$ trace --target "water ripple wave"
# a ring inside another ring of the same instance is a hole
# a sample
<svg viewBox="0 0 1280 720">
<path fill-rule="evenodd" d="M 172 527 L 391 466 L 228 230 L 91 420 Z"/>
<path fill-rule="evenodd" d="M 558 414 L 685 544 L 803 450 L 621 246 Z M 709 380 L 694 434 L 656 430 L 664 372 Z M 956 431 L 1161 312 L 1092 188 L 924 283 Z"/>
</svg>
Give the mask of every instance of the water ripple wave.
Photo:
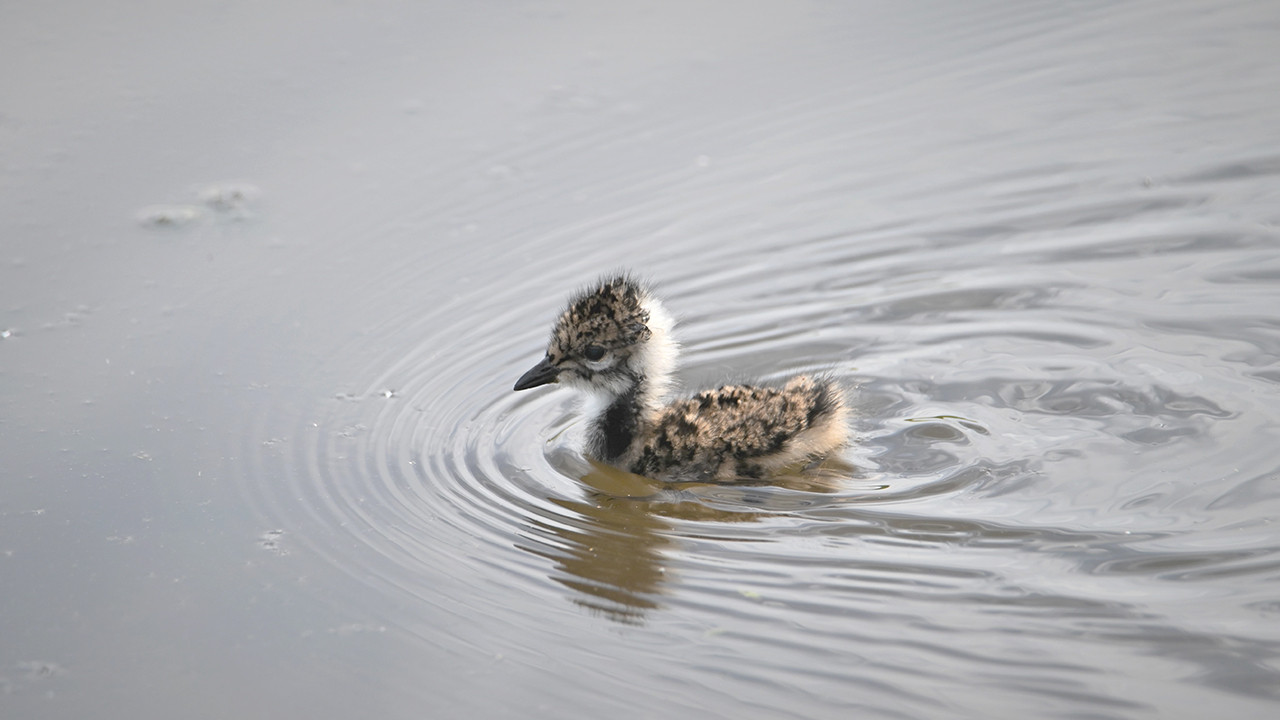
<svg viewBox="0 0 1280 720">
<path fill-rule="evenodd" d="M 773 202 L 842 209 L 769 226 L 743 218 L 738 175 L 759 172 L 750 162 L 680 200 L 698 181 L 675 176 L 662 199 L 517 239 L 556 249 L 553 260 L 536 253 L 519 276 L 485 276 L 433 304 L 405 302 L 425 255 L 387 272 L 367 293 L 378 322 L 332 355 L 332 395 L 281 403 L 259 417 L 243 454 L 255 463 L 247 495 L 263 516 L 310 541 L 309 550 L 376 593 L 554 643 L 555 628 L 526 628 L 522 602 L 564 603 L 632 627 L 675 616 L 722 641 L 724 657 L 697 656 L 678 669 L 652 668 L 668 686 L 727 678 L 735 687 L 864 685 L 925 713 L 938 695 L 920 691 L 922 674 L 960 694 L 969 683 L 1002 686 L 1032 709 L 1047 696 L 1113 714 L 1138 707 L 1095 679 L 1110 672 L 1125 677 L 1148 653 L 1163 652 L 1197 682 L 1229 691 L 1280 700 L 1266 679 L 1280 636 L 1235 634 L 1204 613 L 1228 600 L 1238 616 L 1275 614 L 1267 582 L 1280 560 L 1269 518 L 1280 515 L 1273 448 L 1280 419 L 1273 400 L 1280 335 L 1268 309 L 1280 306 L 1276 227 L 1204 215 L 1214 184 L 1275 173 L 1266 158 L 1145 182 L 1097 183 L 1098 166 L 1050 164 L 930 186 L 932 211 L 903 223 L 843 201 L 857 180 L 761 189 Z M 537 357 L 565 294 L 637 255 L 678 317 L 686 351 L 680 376 L 691 389 L 746 377 L 774 380 L 802 370 L 827 372 L 852 390 L 857 440 L 839 459 L 815 473 L 758 485 L 663 485 L 591 463 L 581 455 L 582 417 L 567 391 L 511 392 L 510 385 Z M 432 644 L 466 644 L 468 631 L 407 612 L 397 621 Z M 878 187 L 864 203 L 910 203 L 904 187 Z M 796 165 L 831 148 L 799 146 L 786 159 Z M 1041 656 L 1016 636 L 1054 645 L 1059 651 Z M 972 184 L 986 188 L 984 205 L 970 205 Z M 535 152 L 512 166 L 549 161 Z"/>
</svg>

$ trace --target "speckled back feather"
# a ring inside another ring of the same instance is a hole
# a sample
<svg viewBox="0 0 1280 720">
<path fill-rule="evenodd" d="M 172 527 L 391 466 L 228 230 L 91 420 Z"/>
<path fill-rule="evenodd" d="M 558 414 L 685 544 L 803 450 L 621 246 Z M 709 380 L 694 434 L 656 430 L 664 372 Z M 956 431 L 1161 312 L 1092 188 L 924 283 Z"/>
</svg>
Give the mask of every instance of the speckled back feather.
<svg viewBox="0 0 1280 720">
<path fill-rule="evenodd" d="M 675 401 L 664 409 L 651 429 L 628 458 L 631 472 L 654 476 L 669 474 L 674 468 L 683 475 L 721 480 L 765 475 L 795 463 L 826 454 L 843 443 L 846 436 L 846 411 L 841 391 L 830 380 L 801 376 L 793 378 L 783 387 L 729 386 L 701 392 L 692 398 Z"/>
</svg>

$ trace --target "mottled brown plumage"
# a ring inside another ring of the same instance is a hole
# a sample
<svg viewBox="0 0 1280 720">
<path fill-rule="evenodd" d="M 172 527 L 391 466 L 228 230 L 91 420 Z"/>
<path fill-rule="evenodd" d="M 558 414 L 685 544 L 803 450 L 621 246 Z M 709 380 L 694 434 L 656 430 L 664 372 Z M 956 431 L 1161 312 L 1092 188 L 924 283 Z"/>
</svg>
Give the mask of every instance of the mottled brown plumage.
<svg viewBox="0 0 1280 720">
<path fill-rule="evenodd" d="M 594 417 L 587 438 L 586 454 L 636 473 L 662 479 L 710 479 L 719 481 L 761 477 L 784 467 L 828 455 L 847 441 L 846 410 L 841 390 L 830 380 L 799 375 L 780 387 L 730 386 L 704 391 L 691 398 L 664 404 L 678 348 L 671 335 L 673 322 L 656 298 L 641 284 L 623 275 L 605 280 L 573 298 L 557 322 L 544 359 L 515 383 L 516 391 L 552 382 L 563 382 L 581 388 L 592 397 Z"/>
</svg>

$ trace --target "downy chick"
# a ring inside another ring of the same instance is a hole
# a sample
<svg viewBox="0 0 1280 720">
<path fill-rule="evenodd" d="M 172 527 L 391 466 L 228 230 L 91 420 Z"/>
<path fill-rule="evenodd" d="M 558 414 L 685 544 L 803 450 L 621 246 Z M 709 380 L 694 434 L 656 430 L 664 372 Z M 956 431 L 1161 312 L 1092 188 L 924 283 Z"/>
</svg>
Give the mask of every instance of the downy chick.
<svg viewBox="0 0 1280 720">
<path fill-rule="evenodd" d="M 797 375 L 780 388 L 733 385 L 705 391 L 690 398 L 666 402 L 679 347 L 671 335 L 674 321 L 647 287 L 626 276 L 614 276 L 575 296 L 556 322 L 544 359 L 520 378 L 513 389 L 519 391 L 559 381 L 588 393 L 591 418 L 585 454 L 614 466 L 657 479 L 707 479 L 721 481 L 764 476 L 790 465 L 827 456 L 848 441 L 847 409 L 840 388 L 828 379 Z"/>
</svg>

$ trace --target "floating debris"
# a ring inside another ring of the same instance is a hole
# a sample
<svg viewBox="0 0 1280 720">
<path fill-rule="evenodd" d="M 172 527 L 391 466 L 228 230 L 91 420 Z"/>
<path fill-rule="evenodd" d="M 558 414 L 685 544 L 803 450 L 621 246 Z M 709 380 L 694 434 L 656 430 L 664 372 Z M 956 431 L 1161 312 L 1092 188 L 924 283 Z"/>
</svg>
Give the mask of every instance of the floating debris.
<svg viewBox="0 0 1280 720">
<path fill-rule="evenodd" d="M 276 529 L 265 532 L 258 537 L 258 545 L 263 549 L 278 555 L 285 555 L 289 552 L 281 547 L 279 540 L 283 535 L 285 531 L 281 529 Z"/>
<path fill-rule="evenodd" d="M 366 425 L 359 423 L 348 425 L 338 432 L 339 436 L 350 439 L 362 435 L 367 429 Z"/>
<path fill-rule="evenodd" d="M 200 204 L 161 204 L 146 206 L 137 212 L 137 220 L 145 226 L 159 228 L 180 227 L 208 219 L 211 211 L 221 216 L 239 220 L 250 216 L 251 207 L 261 195 L 260 189 L 253 184 L 232 182 L 209 185 L 194 193 Z"/>
<path fill-rule="evenodd" d="M 185 226 L 200 219 L 205 216 L 205 211 L 198 206 L 186 205 L 155 205 L 142 208 L 137 214 L 138 221 L 145 226 L 161 228 Z"/>
<path fill-rule="evenodd" d="M 33 681 L 58 676 L 65 674 L 65 670 L 59 663 L 48 661 L 34 661 L 22 661 L 17 663 L 18 669 L 22 671 L 28 681 Z"/>
<path fill-rule="evenodd" d="M 201 191 L 199 195 L 201 201 L 208 207 L 217 212 L 231 215 L 239 219 L 248 215 L 249 208 L 261 195 L 260 189 L 256 186 L 245 183 L 224 183 L 210 186 Z"/>
</svg>

